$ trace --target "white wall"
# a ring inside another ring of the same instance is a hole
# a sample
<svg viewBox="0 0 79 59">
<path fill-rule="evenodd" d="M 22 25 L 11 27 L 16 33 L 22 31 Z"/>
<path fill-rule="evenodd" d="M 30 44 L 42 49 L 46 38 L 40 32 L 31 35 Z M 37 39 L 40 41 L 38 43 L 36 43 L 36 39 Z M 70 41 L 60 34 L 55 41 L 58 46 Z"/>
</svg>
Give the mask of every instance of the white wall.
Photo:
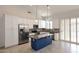
<svg viewBox="0 0 79 59">
<path fill-rule="evenodd" d="M 4 47 L 5 41 L 4 42 L 5 38 L 5 30 L 4 32 L 5 28 L 5 23 L 4 25 L 5 22 L 3 14 L 1 15 L 0 13 L 0 47 Z"/>
</svg>

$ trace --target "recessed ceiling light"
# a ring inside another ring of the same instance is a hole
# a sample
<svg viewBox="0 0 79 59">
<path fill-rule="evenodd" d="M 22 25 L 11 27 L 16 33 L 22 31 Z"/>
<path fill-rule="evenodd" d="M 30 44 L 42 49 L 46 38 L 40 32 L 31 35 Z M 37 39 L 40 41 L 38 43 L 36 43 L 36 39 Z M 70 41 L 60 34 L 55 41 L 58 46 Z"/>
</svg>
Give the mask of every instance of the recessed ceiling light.
<svg viewBox="0 0 79 59">
<path fill-rule="evenodd" d="M 30 11 L 26 12 L 30 14 L 31 12 Z"/>
</svg>

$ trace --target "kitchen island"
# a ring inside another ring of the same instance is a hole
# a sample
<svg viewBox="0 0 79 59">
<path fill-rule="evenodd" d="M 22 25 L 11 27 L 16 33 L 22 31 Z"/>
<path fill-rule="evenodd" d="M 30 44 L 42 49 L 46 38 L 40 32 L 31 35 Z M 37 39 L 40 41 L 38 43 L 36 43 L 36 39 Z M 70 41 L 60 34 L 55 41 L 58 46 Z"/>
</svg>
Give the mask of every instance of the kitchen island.
<svg viewBox="0 0 79 59">
<path fill-rule="evenodd" d="M 38 50 L 45 47 L 50 44 L 52 44 L 52 36 L 51 38 L 52 34 L 46 33 L 40 33 L 39 35 L 35 34 L 37 35 L 32 35 L 31 38 L 31 45 L 32 49 L 37 50 Z"/>
</svg>

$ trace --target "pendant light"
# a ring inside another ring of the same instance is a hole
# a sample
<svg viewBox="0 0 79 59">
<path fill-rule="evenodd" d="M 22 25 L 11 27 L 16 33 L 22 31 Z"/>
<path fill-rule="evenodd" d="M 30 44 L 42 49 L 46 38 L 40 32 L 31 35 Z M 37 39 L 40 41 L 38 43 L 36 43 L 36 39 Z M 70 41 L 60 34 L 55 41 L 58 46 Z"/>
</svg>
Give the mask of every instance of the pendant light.
<svg viewBox="0 0 79 59">
<path fill-rule="evenodd" d="M 50 23 L 49 12 L 49 5 L 47 5 L 47 16 L 48 25 L 49 27 L 47 28 L 50 29 Z M 49 30 L 49 31 L 50 31 L 51 30 Z"/>
<path fill-rule="evenodd" d="M 46 20 L 46 24 L 48 21 L 48 15 L 49 17 L 48 12 L 49 11 L 48 8 L 49 6 L 47 4 L 46 8 L 47 6 L 47 13 Z M 49 24 L 48 23 L 48 25 L 49 25 Z M 49 30 L 49 27 L 48 28 Z"/>
<path fill-rule="evenodd" d="M 35 22 L 37 23 L 38 22 L 37 15 L 37 5 L 34 7 L 36 7 L 35 10 L 35 14 L 36 12 L 35 17 Z"/>
</svg>

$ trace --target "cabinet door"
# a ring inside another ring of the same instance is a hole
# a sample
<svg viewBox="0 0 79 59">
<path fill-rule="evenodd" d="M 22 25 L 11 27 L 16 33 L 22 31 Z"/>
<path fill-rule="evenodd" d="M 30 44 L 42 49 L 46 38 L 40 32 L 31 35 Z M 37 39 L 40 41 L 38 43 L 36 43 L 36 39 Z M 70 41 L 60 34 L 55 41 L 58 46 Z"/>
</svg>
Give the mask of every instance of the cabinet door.
<svg viewBox="0 0 79 59">
<path fill-rule="evenodd" d="M 8 47 L 13 45 L 12 42 L 13 44 L 12 38 L 13 40 L 13 20 L 11 19 L 14 19 L 10 16 L 6 15 L 5 18 L 5 47 Z"/>
<path fill-rule="evenodd" d="M 14 16 L 6 15 L 5 18 L 5 47 L 8 47 L 18 44 L 18 31 L 17 18 Z"/>
</svg>

